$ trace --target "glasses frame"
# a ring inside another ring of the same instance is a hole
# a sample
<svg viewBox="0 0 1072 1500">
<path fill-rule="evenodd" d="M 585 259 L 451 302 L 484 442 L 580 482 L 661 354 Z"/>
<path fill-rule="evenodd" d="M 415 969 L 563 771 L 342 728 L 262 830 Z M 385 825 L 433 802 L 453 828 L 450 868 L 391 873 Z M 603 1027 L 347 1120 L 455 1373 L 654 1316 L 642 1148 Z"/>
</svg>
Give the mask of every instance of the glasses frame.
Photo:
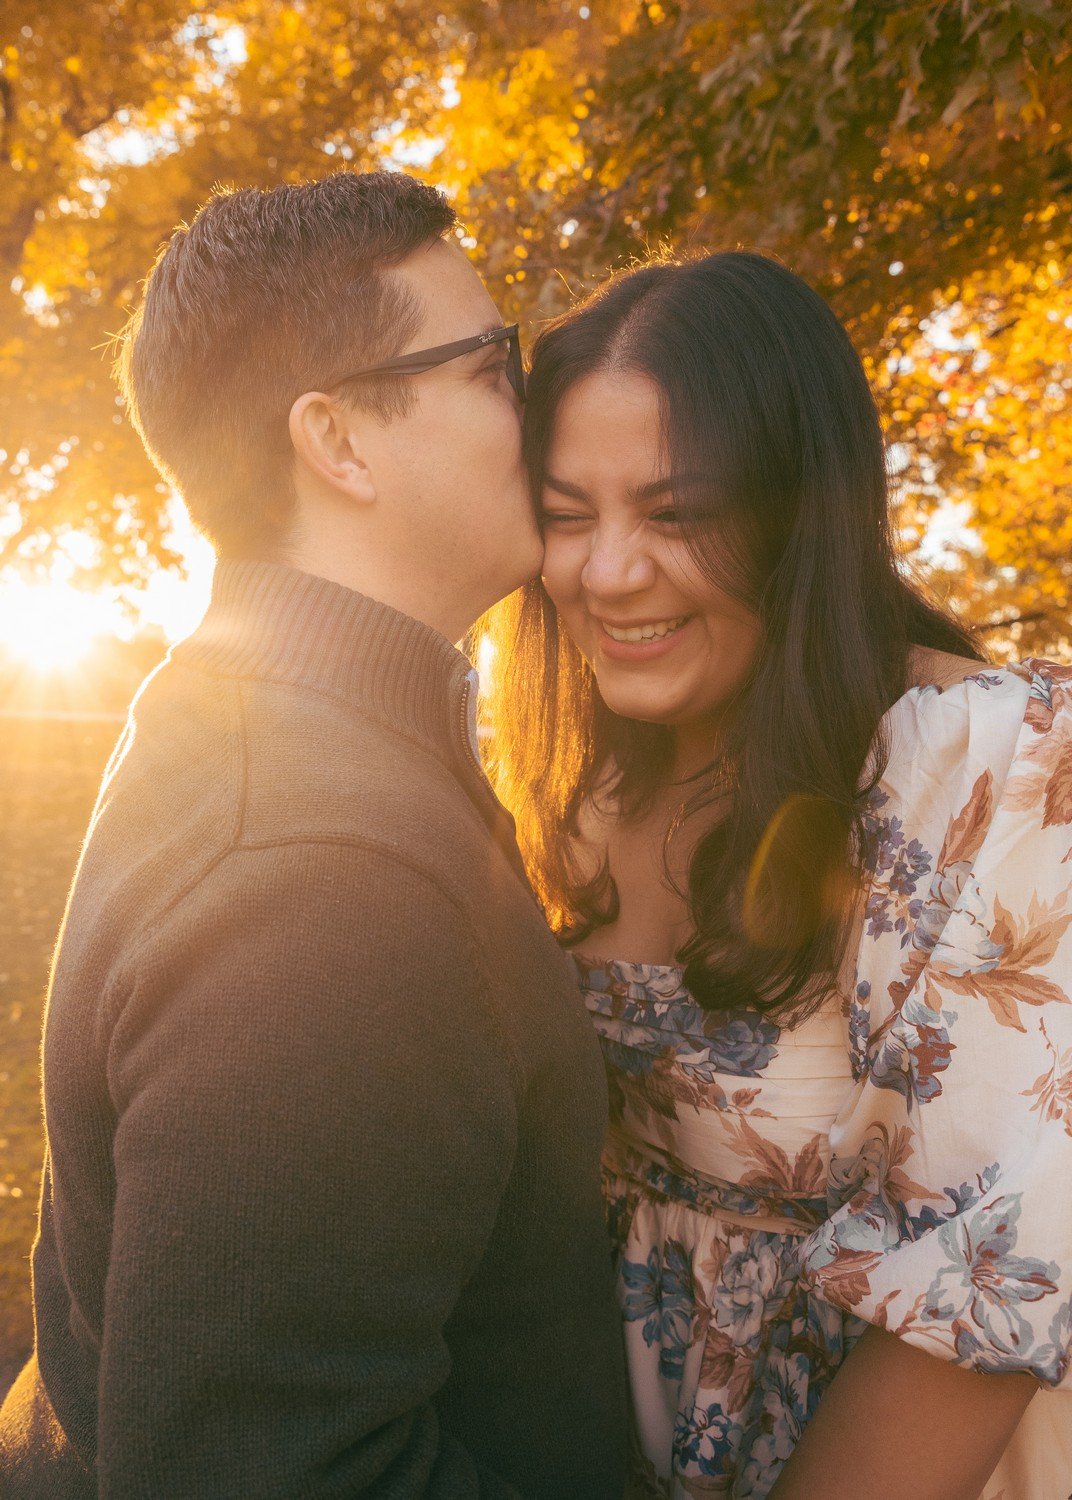
<svg viewBox="0 0 1072 1500">
<path fill-rule="evenodd" d="M 507 376 L 520 404 L 525 402 L 525 379 L 521 354 L 518 323 L 495 328 L 469 338 L 401 355 L 385 362 L 354 371 L 335 382 L 328 389 L 333 390 L 351 380 L 370 376 L 419 374 L 494 343 L 508 341 Z"/>
</svg>

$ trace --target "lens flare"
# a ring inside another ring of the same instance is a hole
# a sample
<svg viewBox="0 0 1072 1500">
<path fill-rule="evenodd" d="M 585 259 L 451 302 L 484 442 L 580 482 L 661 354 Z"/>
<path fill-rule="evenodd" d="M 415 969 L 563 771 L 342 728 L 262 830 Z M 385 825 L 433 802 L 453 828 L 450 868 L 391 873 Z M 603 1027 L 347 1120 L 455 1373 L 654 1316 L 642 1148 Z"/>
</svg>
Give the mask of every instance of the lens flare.
<svg viewBox="0 0 1072 1500">
<path fill-rule="evenodd" d="M 15 579 L 0 586 L 0 649 L 43 674 L 74 669 L 85 659 L 99 638 L 115 632 L 119 614 L 112 599 L 77 589 L 65 582 L 30 583 Z"/>
</svg>

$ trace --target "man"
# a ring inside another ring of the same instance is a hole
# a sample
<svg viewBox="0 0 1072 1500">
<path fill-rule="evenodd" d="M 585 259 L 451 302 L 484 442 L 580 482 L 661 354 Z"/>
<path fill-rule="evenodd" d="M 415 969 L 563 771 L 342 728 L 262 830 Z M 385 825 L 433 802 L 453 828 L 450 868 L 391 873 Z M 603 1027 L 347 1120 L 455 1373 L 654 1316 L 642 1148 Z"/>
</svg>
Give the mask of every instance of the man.
<svg viewBox="0 0 1072 1500">
<path fill-rule="evenodd" d="M 319 183 L 218 194 L 163 249 L 124 340 L 118 371 L 131 415 L 162 474 L 179 489 L 221 556 L 206 621 L 143 686 L 107 773 L 71 895 L 54 967 L 45 1031 L 46 1171 L 34 1267 L 37 1349 L 4 1407 L 0 1433 L 4 1495 L 141 1497 L 618 1496 L 622 1482 L 623 1372 L 597 1188 L 606 1099 L 600 1058 L 571 973 L 525 883 L 509 823 L 477 765 L 469 662 L 452 646 L 493 602 L 535 573 L 541 556 L 520 459 L 518 346 L 450 233 L 454 215 L 439 193 L 399 174 L 339 174 Z"/>
</svg>

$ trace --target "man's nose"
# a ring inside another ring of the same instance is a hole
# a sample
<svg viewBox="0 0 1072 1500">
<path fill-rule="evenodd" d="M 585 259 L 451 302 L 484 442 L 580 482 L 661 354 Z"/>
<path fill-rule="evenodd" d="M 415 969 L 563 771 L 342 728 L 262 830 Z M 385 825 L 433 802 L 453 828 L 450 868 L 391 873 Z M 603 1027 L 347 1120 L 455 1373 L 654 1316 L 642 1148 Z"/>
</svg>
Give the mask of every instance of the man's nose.
<svg viewBox="0 0 1072 1500">
<path fill-rule="evenodd" d="M 589 556 L 582 571 L 581 580 L 584 587 L 591 595 L 604 599 L 609 599 L 637 592 L 649 586 L 654 581 L 655 571 L 653 563 L 635 529 L 630 531 L 597 529 L 593 534 Z"/>
</svg>

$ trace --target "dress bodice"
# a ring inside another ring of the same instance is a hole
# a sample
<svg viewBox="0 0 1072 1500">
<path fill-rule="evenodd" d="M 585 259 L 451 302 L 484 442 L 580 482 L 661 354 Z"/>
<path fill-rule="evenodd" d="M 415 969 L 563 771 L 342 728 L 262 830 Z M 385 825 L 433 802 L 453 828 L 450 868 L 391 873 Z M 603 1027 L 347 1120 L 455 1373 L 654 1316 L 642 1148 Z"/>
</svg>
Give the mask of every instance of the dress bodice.
<svg viewBox="0 0 1072 1500">
<path fill-rule="evenodd" d="M 769 1227 L 816 1224 L 825 1215 L 830 1156 L 829 1130 L 853 1086 L 845 1007 L 837 993 L 802 1025 L 788 1030 L 755 1011 L 713 1012 L 704 1010 L 683 986 L 681 968 L 577 956 L 576 960 L 586 1005 L 602 1042 L 611 1082 L 611 1133 L 606 1154 L 653 1183 L 662 1175 L 667 1193 L 689 1192 L 696 1204 L 744 1215 Z"/>
</svg>

